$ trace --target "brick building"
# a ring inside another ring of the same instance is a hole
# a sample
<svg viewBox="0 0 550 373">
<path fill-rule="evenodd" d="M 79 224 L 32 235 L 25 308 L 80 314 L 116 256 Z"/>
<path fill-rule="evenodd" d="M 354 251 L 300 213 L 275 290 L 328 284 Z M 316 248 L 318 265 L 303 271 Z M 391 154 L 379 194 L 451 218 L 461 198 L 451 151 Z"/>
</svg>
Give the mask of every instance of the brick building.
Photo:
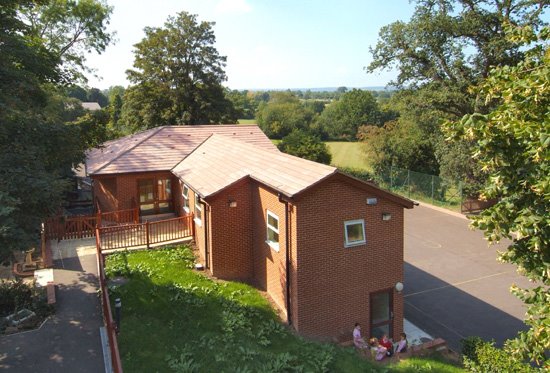
<svg viewBox="0 0 550 373">
<path fill-rule="evenodd" d="M 366 336 L 386 333 L 397 339 L 403 325 L 403 297 L 395 288 L 397 283 L 403 283 L 403 208 L 413 208 L 413 202 L 340 172 L 335 168 L 281 153 L 256 126 L 225 125 L 221 126 L 170 126 L 157 128 L 105 143 L 103 147 L 90 151 L 86 162 L 87 172 L 93 180 L 94 197 L 102 211 L 139 207 L 142 218 L 194 213 L 195 238 L 200 260 L 213 275 L 219 278 L 246 281 L 268 292 L 290 324 L 303 335 L 327 338 L 349 339 L 355 322 L 361 322 Z"/>
</svg>

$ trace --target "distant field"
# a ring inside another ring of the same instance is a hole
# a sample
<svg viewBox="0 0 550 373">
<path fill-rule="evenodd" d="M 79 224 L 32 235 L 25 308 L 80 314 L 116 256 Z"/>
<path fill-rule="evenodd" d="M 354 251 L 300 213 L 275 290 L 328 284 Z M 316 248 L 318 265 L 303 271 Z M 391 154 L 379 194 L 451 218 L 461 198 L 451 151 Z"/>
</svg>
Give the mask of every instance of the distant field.
<svg viewBox="0 0 550 373">
<path fill-rule="evenodd" d="M 257 121 L 254 119 L 238 119 L 238 124 L 256 124 Z"/>
<path fill-rule="evenodd" d="M 357 142 L 326 142 L 332 155 L 332 165 L 339 167 L 346 167 L 364 170 L 370 170 L 370 168 L 361 149 L 361 143 Z"/>
</svg>

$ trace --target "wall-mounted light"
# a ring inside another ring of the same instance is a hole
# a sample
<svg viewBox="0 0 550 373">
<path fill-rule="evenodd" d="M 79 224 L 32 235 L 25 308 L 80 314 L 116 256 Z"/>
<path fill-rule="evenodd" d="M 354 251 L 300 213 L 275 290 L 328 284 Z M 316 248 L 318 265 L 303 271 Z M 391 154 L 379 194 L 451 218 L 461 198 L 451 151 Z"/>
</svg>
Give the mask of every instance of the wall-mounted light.
<svg viewBox="0 0 550 373">
<path fill-rule="evenodd" d="M 382 219 L 383 221 L 387 221 L 391 220 L 392 215 L 390 214 L 392 213 L 382 213 Z"/>
<path fill-rule="evenodd" d="M 228 205 L 230 208 L 234 208 L 237 207 L 237 201 L 233 200 L 234 199 L 229 199 L 228 201 Z"/>
<path fill-rule="evenodd" d="M 366 202 L 368 206 L 369 205 L 376 205 L 377 203 L 377 198 L 373 197 L 371 198 L 367 198 Z"/>
<path fill-rule="evenodd" d="M 395 290 L 399 293 L 401 293 L 403 291 L 404 287 L 403 283 L 399 282 L 398 281 L 395 285 Z"/>
</svg>

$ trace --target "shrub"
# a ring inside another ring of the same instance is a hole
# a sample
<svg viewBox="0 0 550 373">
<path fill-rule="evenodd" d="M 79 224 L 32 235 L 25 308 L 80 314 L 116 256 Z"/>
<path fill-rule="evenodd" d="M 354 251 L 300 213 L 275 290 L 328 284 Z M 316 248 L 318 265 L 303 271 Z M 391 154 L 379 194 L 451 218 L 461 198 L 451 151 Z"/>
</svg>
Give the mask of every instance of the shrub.
<svg viewBox="0 0 550 373">
<path fill-rule="evenodd" d="M 488 342 L 484 341 L 479 337 L 469 337 L 461 341 L 462 345 L 462 351 L 464 362 L 464 366 L 472 372 L 479 373 L 502 372 L 513 372 L 520 373 L 535 372 L 536 370 L 524 363 L 513 359 L 511 355 L 505 351 L 494 346 L 494 342 Z"/>
</svg>

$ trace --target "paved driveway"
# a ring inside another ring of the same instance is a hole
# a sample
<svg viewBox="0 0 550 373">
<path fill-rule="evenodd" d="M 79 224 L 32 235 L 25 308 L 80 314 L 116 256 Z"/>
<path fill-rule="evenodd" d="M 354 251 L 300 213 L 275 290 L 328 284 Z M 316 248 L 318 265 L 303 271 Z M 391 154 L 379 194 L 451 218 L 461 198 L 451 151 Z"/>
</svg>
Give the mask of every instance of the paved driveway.
<svg viewBox="0 0 550 373">
<path fill-rule="evenodd" d="M 483 237 L 482 232 L 469 230 L 467 219 L 447 214 L 424 206 L 418 206 L 411 210 L 405 210 L 405 318 L 435 337 L 441 337 L 448 341 L 450 347 L 456 351 L 460 351 L 460 339 L 474 334 L 488 340 L 493 339 L 500 345 L 507 339 L 515 336 L 518 331 L 525 328 L 522 321 L 525 311 L 524 304 L 509 292 L 510 284 L 528 287 L 529 283 L 525 278 L 517 274 L 514 266 L 497 262 L 496 249 L 505 250 L 507 246 L 504 242 L 496 246 L 489 247 Z"/>
</svg>

